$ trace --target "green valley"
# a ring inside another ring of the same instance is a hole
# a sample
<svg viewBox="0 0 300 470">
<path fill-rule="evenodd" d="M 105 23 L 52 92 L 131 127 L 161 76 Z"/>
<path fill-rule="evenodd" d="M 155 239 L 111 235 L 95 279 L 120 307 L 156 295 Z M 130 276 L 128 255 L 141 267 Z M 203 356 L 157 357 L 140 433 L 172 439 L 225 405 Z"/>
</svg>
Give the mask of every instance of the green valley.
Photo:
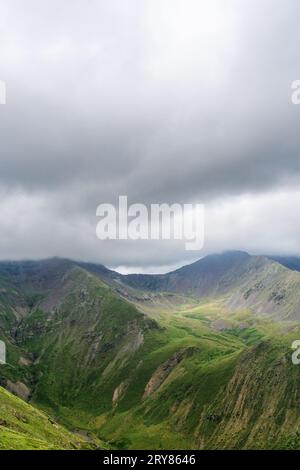
<svg viewBox="0 0 300 470">
<path fill-rule="evenodd" d="M 103 267 L 56 259 L 38 262 L 0 264 L 0 317 L 1 337 L 8 346 L 8 365 L 1 365 L 0 372 L 2 386 L 23 398 L 28 404 L 3 389 L 0 399 L 0 405 L 8 397 L 38 416 L 50 416 L 47 425 L 67 434 L 61 448 L 73 448 L 76 441 L 86 436 L 85 445 L 100 448 L 133 449 L 300 449 L 300 368 L 291 363 L 291 343 L 300 336 L 294 292 L 290 294 L 291 282 L 300 283 L 300 275 L 272 261 L 250 259 L 234 255 L 233 264 L 229 258 L 200 267 L 202 287 L 196 290 L 173 286 L 174 290 L 164 290 L 165 280 L 161 286 L 161 276 L 135 278 L 120 275 Z M 30 420 L 31 426 L 20 430 L 26 438 L 12 434 L 18 432 L 13 420 L 12 428 L 0 425 L 10 436 L 11 448 L 28 448 L 41 446 L 47 427 L 43 430 L 37 420 Z M 290 312 L 286 316 L 278 313 L 278 300 L 270 298 L 269 287 L 274 269 L 274 281 L 285 273 L 286 294 L 280 305 L 281 312 Z M 265 285 L 254 298 L 256 303 L 267 298 L 268 307 L 263 311 L 245 303 L 245 292 L 264 278 Z M 276 306 L 274 315 L 269 313 L 271 301 Z M 234 270 L 239 271 L 239 276 L 233 276 Z M 42 441 L 36 445 L 30 439 Z M 220 262 L 225 268 L 220 272 Z M 57 443 L 53 437 L 53 449 Z"/>
</svg>

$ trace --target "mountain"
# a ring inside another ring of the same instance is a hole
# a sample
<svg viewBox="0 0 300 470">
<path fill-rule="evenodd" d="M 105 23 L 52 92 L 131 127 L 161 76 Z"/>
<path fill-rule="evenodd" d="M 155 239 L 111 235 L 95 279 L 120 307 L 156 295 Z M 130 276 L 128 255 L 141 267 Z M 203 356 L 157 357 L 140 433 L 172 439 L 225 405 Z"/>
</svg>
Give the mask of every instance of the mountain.
<svg viewBox="0 0 300 470">
<path fill-rule="evenodd" d="M 53 392 L 58 400 L 65 400 L 69 390 L 71 401 L 84 399 L 81 385 L 84 374 L 86 383 L 92 382 L 97 373 L 100 381 L 101 372 L 105 372 L 107 387 L 109 374 L 108 366 L 112 360 L 126 362 L 126 357 L 143 343 L 143 336 L 145 331 L 158 328 L 157 324 L 140 312 L 131 304 L 118 297 L 110 287 L 74 263 L 63 260 L 48 260 L 44 263 L 36 263 L 36 271 L 31 263 L 20 264 L 3 268 L 1 273 L 7 273 L 6 279 L 1 290 L 0 300 L 2 307 L 2 336 L 11 342 L 14 348 L 30 349 L 30 358 L 38 358 L 38 362 L 47 368 L 47 373 L 36 389 L 36 394 L 46 400 L 41 390 L 55 381 L 51 375 L 63 368 L 59 383 Z M 56 399 L 47 395 L 47 402 Z M 96 362 L 97 368 L 93 368 Z"/>
<path fill-rule="evenodd" d="M 192 264 L 188 265 L 169 273 L 162 275 L 128 275 L 122 280 L 133 287 L 159 291 L 165 291 L 180 292 L 194 294 L 200 297 L 226 292 L 226 289 L 234 284 L 238 278 L 239 272 L 244 270 L 244 266 L 248 263 L 251 258 L 247 253 L 241 252 L 227 252 L 220 255 L 209 255 Z"/>
<path fill-rule="evenodd" d="M 270 259 L 272 259 L 277 262 L 291 270 L 298 271 L 300 271 L 300 259 L 299 257 L 291 256 L 287 257 L 279 256 L 269 256 Z"/>
<path fill-rule="evenodd" d="M 50 417 L 76 439 L 79 434 L 88 436 L 92 446 L 115 448 L 179 449 L 192 448 L 300 448 L 300 369 L 291 362 L 291 343 L 300 336 L 299 320 L 296 311 L 300 275 L 265 257 L 254 257 L 242 252 L 231 252 L 219 255 L 210 256 L 167 275 L 153 276 L 123 276 L 98 265 L 54 258 L 46 261 L 0 263 L 0 338 L 7 343 L 7 365 L 0 365 L 0 380 L 3 387 L 23 399 L 22 404 Z M 19 448 L 28 444 L 10 436 L 11 448 Z M 284 288 L 285 297 L 269 296 L 274 292 Z M 0 418 L 3 398 L 0 393 Z"/>
<path fill-rule="evenodd" d="M 283 264 L 264 256 L 251 256 L 244 252 L 228 252 L 218 255 L 210 255 L 194 263 L 167 274 L 158 276 L 152 275 L 129 275 L 123 278 L 124 282 L 132 287 L 159 292 L 167 291 L 188 294 L 201 299 L 218 298 L 224 298 L 224 302 L 230 309 L 251 308 L 253 312 L 260 314 L 269 314 L 281 319 L 300 320 L 300 298 L 298 294 L 300 290 L 300 274 L 287 268 Z"/>
</svg>

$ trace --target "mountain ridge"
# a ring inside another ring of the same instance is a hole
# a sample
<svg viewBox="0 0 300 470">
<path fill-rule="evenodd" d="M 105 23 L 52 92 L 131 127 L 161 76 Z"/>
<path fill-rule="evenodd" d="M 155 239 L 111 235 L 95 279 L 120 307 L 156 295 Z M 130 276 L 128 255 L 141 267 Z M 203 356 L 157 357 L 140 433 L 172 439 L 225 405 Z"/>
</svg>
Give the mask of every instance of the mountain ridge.
<svg viewBox="0 0 300 470">
<path fill-rule="evenodd" d="M 123 275 L 107 268 L 103 265 L 56 258 L 48 259 L 43 261 L 9 262 L 0 262 L 0 275 L 5 276 L 15 285 L 21 284 L 26 287 L 30 286 L 39 292 L 48 287 L 60 282 L 59 277 L 63 276 L 71 269 L 78 267 L 95 276 L 110 286 L 119 294 L 128 300 L 134 300 L 138 296 L 148 292 L 160 293 L 167 292 L 181 294 L 202 299 L 207 299 L 211 297 L 226 297 L 226 303 L 231 308 L 251 308 L 255 313 L 273 315 L 281 319 L 300 319 L 300 302 L 296 294 L 300 286 L 300 273 L 281 263 L 275 258 L 264 256 L 254 256 L 242 251 L 230 251 L 219 254 L 209 255 L 191 264 L 165 274 L 135 274 Z M 33 270 L 34 276 L 30 275 Z"/>
</svg>

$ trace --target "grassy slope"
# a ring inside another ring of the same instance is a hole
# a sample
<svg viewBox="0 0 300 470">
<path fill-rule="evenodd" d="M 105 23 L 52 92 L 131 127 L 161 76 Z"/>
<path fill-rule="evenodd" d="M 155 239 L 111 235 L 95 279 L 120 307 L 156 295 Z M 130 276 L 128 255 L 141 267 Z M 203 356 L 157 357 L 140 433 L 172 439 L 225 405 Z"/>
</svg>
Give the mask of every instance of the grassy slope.
<svg viewBox="0 0 300 470">
<path fill-rule="evenodd" d="M 156 324 L 141 313 L 132 305 L 122 300 L 97 279 L 79 269 L 75 269 L 70 275 L 71 286 L 59 309 L 49 316 L 43 311 L 33 311 L 22 324 L 23 334 L 22 346 L 39 356 L 39 362 L 32 367 L 37 381 L 34 398 L 38 402 L 53 409 L 63 415 L 65 410 L 77 408 L 83 412 L 99 414 L 110 409 L 112 392 L 122 378 L 127 376 L 128 370 L 136 365 L 135 352 L 143 341 L 145 332 L 157 328 Z M 48 326 L 43 330 L 37 329 L 43 315 L 45 317 L 42 323 Z M 30 335 L 35 330 L 34 337 Z"/>
<path fill-rule="evenodd" d="M 4 318 L 6 310 L 9 314 L 9 326 L 1 330 L 8 347 L 8 365 L 1 367 L 0 371 L 2 383 L 9 379 L 15 382 L 21 379 L 34 393 L 33 401 L 48 412 L 66 422 L 72 427 L 81 427 L 85 417 L 111 408 L 111 393 L 119 376 L 115 373 L 120 368 L 120 375 L 126 372 L 121 368 L 143 339 L 143 331 L 157 327 L 152 320 L 148 319 L 133 306 L 122 300 L 100 281 L 79 268 L 75 268 L 66 273 L 53 294 L 59 298 L 59 309 L 55 304 L 51 311 L 33 305 L 24 318 L 19 319 L 17 329 L 18 335 L 12 339 L 10 333 L 15 327 L 15 313 L 7 301 L 7 289 L 0 309 Z M 39 357 L 38 361 L 29 365 L 19 365 L 20 356 Z M 25 302 L 21 292 L 19 303 Z M 11 448 L 17 446 L 12 438 Z"/>
<path fill-rule="evenodd" d="M 69 432 L 61 426 L 56 423 L 45 414 L 0 387 L 0 450 L 15 449 L 15 450 L 22 449 L 81 449 L 89 446 L 82 439 Z"/>
<path fill-rule="evenodd" d="M 300 418 L 299 409 L 299 393 L 300 373 L 299 368 L 290 364 L 290 345 L 293 339 L 299 335 L 299 328 L 286 324 L 275 326 L 270 321 L 263 319 L 255 319 L 246 311 L 230 317 L 232 322 L 229 329 L 223 332 L 213 330 L 212 325 L 216 318 L 227 318 L 228 314 L 218 305 L 209 304 L 189 311 L 183 311 L 174 315 L 167 313 L 162 321 L 167 327 L 168 347 L 176 349 L 189 345 L 197 346 L 197 352 L 184 360 L 172 373 L 160 388 L 144 402 L 138 404 L 134 410 L 125 408 L 121 401 L 119 409 L 108 415 L 103 427 L 103 418 L 97 421 L 102 424 L 101 432 L 104 437 L 116 440 L 118 444 L 125 447 L 144 448 L 300 448 L 299 431 Z M 242 329 L 236 328 L 241 322 L 248 323 L 247 328 Z M 164 347 L 159 351 L 156 346 L 154 356 L 161 353 L 161 361 Z M 137 376 L 137 380 L 144 384 L 142 376 Z M 285 331 L 292 326 L 292 332 Z"/>
</svg>

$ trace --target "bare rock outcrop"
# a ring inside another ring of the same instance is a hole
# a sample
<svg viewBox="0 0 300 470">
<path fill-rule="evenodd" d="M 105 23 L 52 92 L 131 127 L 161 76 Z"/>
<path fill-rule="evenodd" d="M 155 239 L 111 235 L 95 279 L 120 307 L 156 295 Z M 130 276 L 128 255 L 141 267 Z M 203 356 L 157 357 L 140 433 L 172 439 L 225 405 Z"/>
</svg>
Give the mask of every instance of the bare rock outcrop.
<svg viewBox="0 0 300 470">
<path fill-rule="evenodd" d="M 31 391 L 30 390 L 24 383 L 19 381 L 15 383 L 14 383 L 9 380 L 7 380 L 6 385 L 6 389 L 19 397 L 26 401 L 28 401 L 31 395 Z"/>
</svg>

